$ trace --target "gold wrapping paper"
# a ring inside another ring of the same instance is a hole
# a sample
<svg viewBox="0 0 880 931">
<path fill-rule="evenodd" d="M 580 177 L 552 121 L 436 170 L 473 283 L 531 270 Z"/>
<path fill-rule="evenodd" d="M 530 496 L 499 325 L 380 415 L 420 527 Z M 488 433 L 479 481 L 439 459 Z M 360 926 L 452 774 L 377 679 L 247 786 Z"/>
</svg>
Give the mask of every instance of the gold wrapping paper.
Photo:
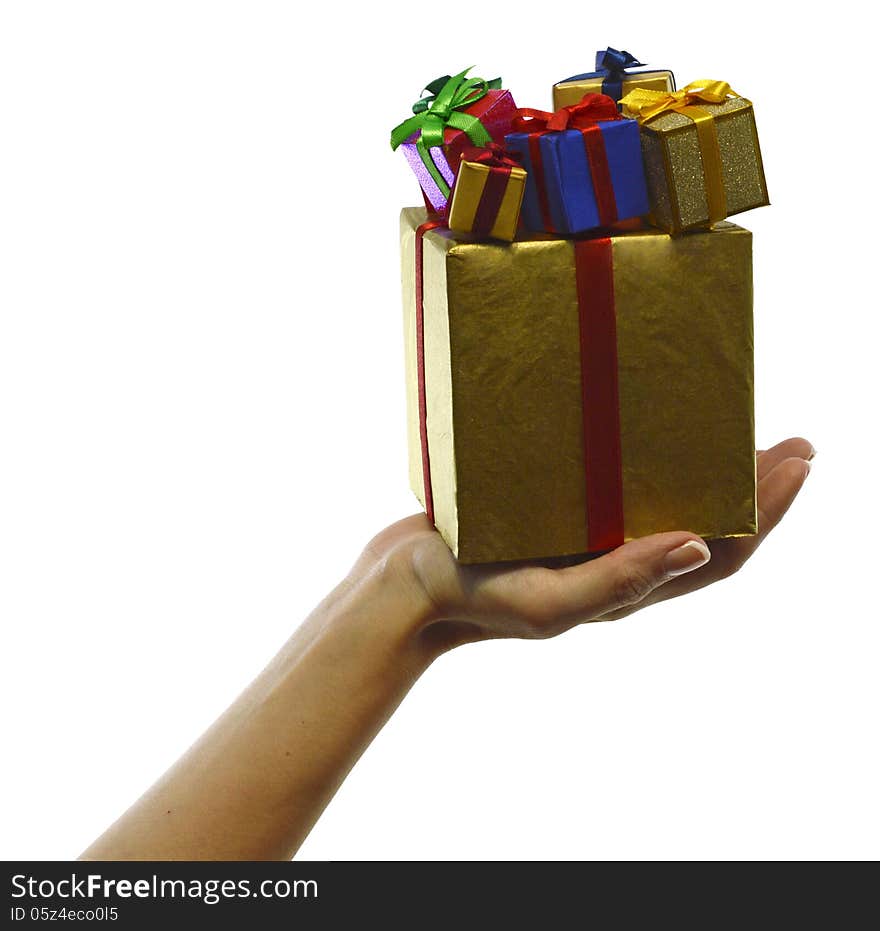
<svg viewBox="0 0 880 931">
<path fill-rule="evenodd" d="M 709 208 L 702 162 L 696 127 L 693 121 L 680 113 L 670 110 L 641 125 L 641 140 L 652 212 L 652 223 L 672 234 L 709 225 Z M 769 203 L 768 194 L 752 105 L 742 97 L 733 97 L 720 104 L 699 103 L 699 107 L 713 116 L 721 158 L 721 169 L 728 217 Z M 624 115 L 632 115 L 624 108 Z"/>
<path fill-rule="evenodd" d="M 464 242 L 442 228 L 424 236 L 424 300 L 427 425 L 436 526 L 461 562 L 485 562 L 581 553 L 587 550 L 578 314 L 573 241 L 537 234 L 508 245 Z M 724 222 L 711 231 L 674 238 L 653 228 L 623 233 L 612 238 L 617 326 L 625 539 L 672 529 L 690 530 L 709 538 L 747 535 L 756 531 L 752 357 L 751 233 Z M 415 230 L 427 217 L 423 208 L 407 208 L 401 215 L 402 258 L 411 486 L 424 505 L 417 397 L 415 326 Z"/>
<path fill-rule="evenodd" d="M 558 82 L 553 88 L 553 109 L 557 110 L 563 107 L 578 104 L 586 93 L 602 93 L 603 77 Z M 622 82 L 622 94 L 624 95 L 636 88 L 643 88 L 662 92 L 674 90 L 674 84 L 671 72 L 664 70 L 637 72 L 624 78 Z"/>
<path fill-rule="evenodd" d="M 448 225 L 451 230 L 462 233 L 471 232 L 490 169 L 487 165 L 474 162 L 461 161 L 452 194 L 448 217 Z M 522 168 L 512 166 L 503 198 L 490 233 L 492 238 L 509 241 L 514 239 L 518 225 L 521 205 L 525 189 L 526 171 Z"/>
</svg>

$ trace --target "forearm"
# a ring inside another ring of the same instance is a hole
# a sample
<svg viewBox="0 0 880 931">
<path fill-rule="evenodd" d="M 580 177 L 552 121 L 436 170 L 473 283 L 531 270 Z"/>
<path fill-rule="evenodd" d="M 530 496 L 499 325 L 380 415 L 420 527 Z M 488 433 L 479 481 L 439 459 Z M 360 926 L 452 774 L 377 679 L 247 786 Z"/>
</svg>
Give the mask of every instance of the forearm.
<svg viewBox="0 0 880 931">
<path fill-rule="evenodd" d="M 425 634 L 427 607 L 419 591 L 381 565 L 353 574 L 319 606 L 260 675 L 181 760 L 82 855 L 91 859 L 283 859 L 292 856 L 356 761 L 437 652 Z"/>
</svg>

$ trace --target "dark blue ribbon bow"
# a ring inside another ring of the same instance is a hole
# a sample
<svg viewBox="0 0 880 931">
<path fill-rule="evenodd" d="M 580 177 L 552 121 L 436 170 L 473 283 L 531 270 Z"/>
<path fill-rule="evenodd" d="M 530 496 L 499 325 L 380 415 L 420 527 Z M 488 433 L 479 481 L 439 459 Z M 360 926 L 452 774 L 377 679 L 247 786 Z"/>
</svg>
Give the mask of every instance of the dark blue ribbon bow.
<svg viewBox="0 0 880 931">
<path fill-rule="evenodd" d="M 566 82 L 571 81 L 602 77 L 602 87 L 601 92 L 616 101 L 620 100 L 623 94 L 622 83 L 625 76 L 625 69 L 629 67 L 639 67 L 643 64 L 627 51 L 621 51 L 609 47 L 604 51 L 596 52 L 596 71 L 566 78 Z"/>
<path fill-rule="evenodd" d="M 620 100 L 623 94 L 622 85 L 626 67 L 638 67 L 642 65 L 633 55 L 626 51 L 620 51 L 609 47 L 604 51 L 597 52 L 596 59 L 596 71 L 608 75 L 603 79 L 602 92 L 616 101 Z"/>
</svg>

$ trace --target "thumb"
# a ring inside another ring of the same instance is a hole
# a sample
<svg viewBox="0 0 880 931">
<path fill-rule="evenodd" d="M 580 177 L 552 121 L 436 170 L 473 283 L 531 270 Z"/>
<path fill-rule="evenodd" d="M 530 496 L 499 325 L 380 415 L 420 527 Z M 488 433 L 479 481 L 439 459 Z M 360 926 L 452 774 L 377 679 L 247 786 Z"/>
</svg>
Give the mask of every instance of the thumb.
<svg viewBox="0 0 880 931">
<path fill-rule="evenodd" d="M 584 621 L 639 603 L 664 582 L 705 565 L 711 556 L 708 546 L 699 536 L 685 532 L 671 532 L 644 537 L 624 544 L 607 554 L 579 565 L 557 570 L 558 583 L 557 596 L 560 600 L 560 613 L 578 621 Z"/>
</svg>

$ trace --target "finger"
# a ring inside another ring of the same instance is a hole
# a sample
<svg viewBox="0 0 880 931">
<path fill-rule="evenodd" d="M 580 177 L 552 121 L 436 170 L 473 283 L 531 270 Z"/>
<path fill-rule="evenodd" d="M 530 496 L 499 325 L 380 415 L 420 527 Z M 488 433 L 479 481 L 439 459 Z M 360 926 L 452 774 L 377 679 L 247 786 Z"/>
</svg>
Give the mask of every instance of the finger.
<svg viewBox="0 0 880 931">
<path fill-rule="evenodd" d="M 758 533 L 755 539 L 755 549 L 779 522 L 788 510 L 802 487 L 811 469 L 809 460 L 797 457 L 791 457 L 780 462 L 759 481 L 757 488 L 758 510 Z"/>
<path fill-rule="evenodd" d="M 780 463 L 789 458 L 798 458 L 808 461 L 812 459 L 815 454 L 815 449 L 809 441 L 799 437 L 794 437 L 783 441 L 768 450 L 759 452 L 757 458 L 757 479 L 761 479 Z"/>
<path fill-rule="evenodd" d="M 718 541 L 709 545 L 713 552 L 713 560 L 711 571 L 705 573 L 703 577 L 690 579 L 691 587 L 679 586 L 681 593 L 698 588 L 728 576 L 742 567 L 785 514 L 799 492 L 810 470 L 809 462 L 797 457 L 791 457 L 780 462 L 757 483 L 758 533 L 752 536 Z M 673 597 L 680 592 L 673 589 L 667 597 Z"/>
<path fill-rule="evenodd" d="M 674 579 L 652 593 L 642 606 L 689 593 L 733 574 L 747 561 L 788 510 L 802 487 L 810 469 L 809 462 L 794 456 L 779 463 L 758 483 L 758 533 L 754 536 L 710 542 L 712 558 L 708 564 L 689 575 Z M 630 612 L 625 611 L 607 619 L 615 619 Z"/>
<path fill-rule="evenodd" d="M 733 574 L 748 560 L 771 531 L 775 528 L 789 508 L 802 487 L 810 469 L 809 462 L 796 457 L 781 461 L 757 485 L 758 511 L 758 533 L 754 536 L 718 541 L 710 544 L 713 554 L 711 567 L 686 581 L 682 580 L 665 595 L 671 597 L 691 591 Z"/>
<path fill-rule="evenodd" d="M 674 532 L 654 535 L 631 541 L 603 556 L 586 563 L 555 571 L 546 607 L 566 623 L 574 623 L 595 618 L 608 612 L 638 605 L 659 587 L 673 579 L 695 570 L 709 561 L 711 553 L 705 542 L 696 535 L 685 532 Z"/>
</svg>

